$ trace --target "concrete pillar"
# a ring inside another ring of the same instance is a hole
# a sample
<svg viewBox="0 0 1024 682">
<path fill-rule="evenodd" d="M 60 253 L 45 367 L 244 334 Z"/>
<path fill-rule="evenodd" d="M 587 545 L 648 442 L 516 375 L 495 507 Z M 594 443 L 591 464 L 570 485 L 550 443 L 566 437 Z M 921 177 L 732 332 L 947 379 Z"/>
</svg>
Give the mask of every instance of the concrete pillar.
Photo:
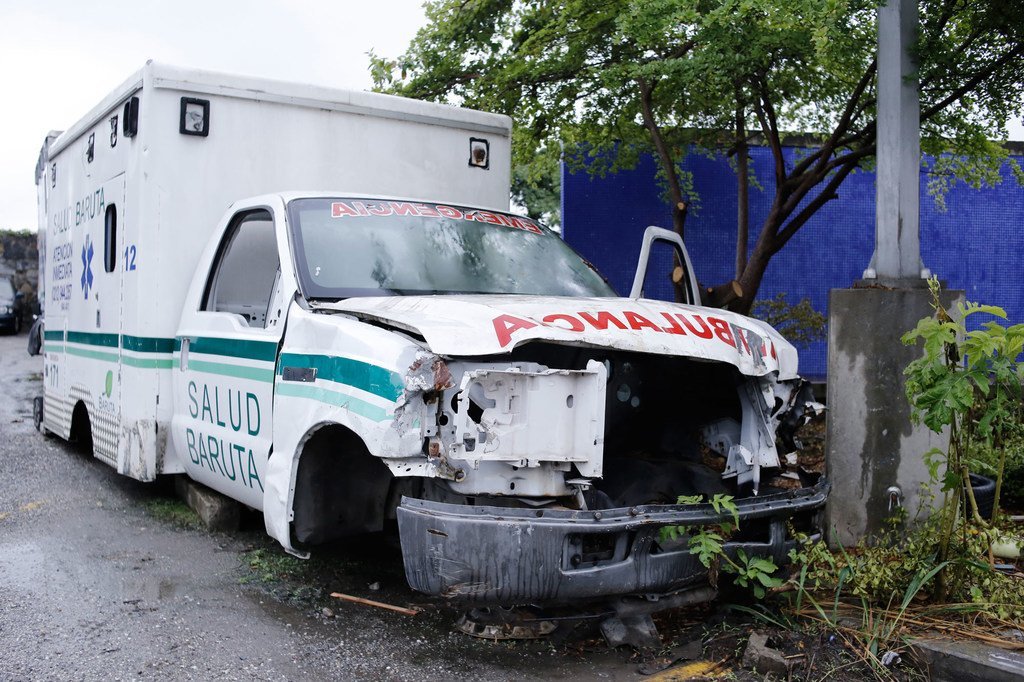
<svg viewBox="0 0 1024 682">
<path fill-rule="evenodd" d="M 833 485 L 827 509 L 827 523 L 831 544 L 852 545 L 866 535 L 882 530 L 890 513 L 888 488 L 899 487 L 903 505 L 913 517 L 921 507 L 920 486 L 929 480 L 923 454 L 935 447 L 945 449 L 949 438 L 910 423 L 910 406 L 905 396 L 904 368 L 921 354 L 921 347 L 903 346 L 899 337 L 916 326 L 918 320 L 933 313 L 927 287 L 896 289 L 866 288 L 833 290 L 830 295 L 829 311 L 827 425 L 826 446 L 827 474 Z M 948 309 L 964 297 L 962 292 L 944 292 L 943 303 Z"/>
</svg>

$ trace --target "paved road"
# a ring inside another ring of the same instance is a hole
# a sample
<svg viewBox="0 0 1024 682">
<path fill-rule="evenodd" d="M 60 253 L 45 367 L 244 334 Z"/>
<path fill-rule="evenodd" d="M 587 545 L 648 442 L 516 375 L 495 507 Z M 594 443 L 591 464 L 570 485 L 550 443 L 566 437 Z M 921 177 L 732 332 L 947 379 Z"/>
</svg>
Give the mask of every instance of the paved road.
<svg viewBox="0 0 1024 682">
<path fill-rule="evenodd" d="M 31 397 L 40 393 L 41 359 L 28 357 L 24 336 L 0 338 L 0 679 L 179 679 L 270 680 L 339 679 L 400 680 L 437 679 L 635 679 L 635 667 L 611 651 L 574 656 L 547 644 L 499 644 L 473 639 L 454 631 L 452 613 L 442 609 L 414 618 L 354 605 L 336 604 L 336 619 L 321 615 L 322 601 L 295 599 L 295 593 L 242 583 L 250 577 L 243 553 L 254 546 L 273 548 L 257 527 L 226 535 L 179 527 L 152 515 L 146 506 L 160 495 L 159 488 L 125 479 L 97 460 L 80 455 L 60 439 L 42 437 L 32 426 Z M 346 557 L 330 580 L 365 584 L 366 576 L 383 576 L 385 597 L 407 602 L 422 600 L 401 583 L 395 555 L 386 550 L 364 557 L 357 551 Z M 338 588 L 337 582 L 311 587 L 316 595 Z"/>
</svg>

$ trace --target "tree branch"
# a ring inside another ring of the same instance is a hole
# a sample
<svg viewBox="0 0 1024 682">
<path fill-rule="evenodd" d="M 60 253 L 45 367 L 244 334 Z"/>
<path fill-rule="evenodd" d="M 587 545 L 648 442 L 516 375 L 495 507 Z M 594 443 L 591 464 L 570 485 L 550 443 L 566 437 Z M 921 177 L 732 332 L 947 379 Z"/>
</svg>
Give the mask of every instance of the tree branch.
<svg viewBox="0 0 1024 682">
<path fill-rule="evenodd" d="M 680 45 L 674 50 L 666 55 L 662 55 L 659 60 L 650 59 L 645 61 L 646 64 L 654 61 L 666 61 L 674 59 L 678 59 L 689 53 L 696 45 L 696 41 L 693 39 L 689 39 Z"/>
<path fill-rule="evenodd" d="M 768 219 L 774 218 L 778 227 L 796 210 L 812 189 L 825 179 L 829 173 L 836 169 L 850 168 L 843 176 L 844 178 L 854 168 L 861 159 L 874 153 L 876 147 L 872 144 L 833 159 L 820 171 L 806 173 L 796 188 L 783 200 L 776 211 L 774 205 Z"/>
<path fill-rule="evenodd" d="M 736 139 L 735 148 L 737 156 L 737 235 L 735 269 L 735 277 L 738 281 L 746 267 L 749 229 L 749 179 L 747 135 L 745 129 L 745 108 L 740 94 L 741 90 L 737 84 L 736 89 L 735 133 Z"/>
<path fill-rule="evenodd" d="M 754 109 L 764 135 L 769 141 L 775 163 L 775 172 L 777 188 L 785 184 L 786 177 L 781 144 L 778 130 L 775 124 L 774 113 L 771 109 L 766 97 L 763 84 L 759 83 L 757 87 L 759 96 L 754 99 Z"/>
<path fill-rule="evenodd" d="M 836 190 L 857 165 L 852 163 L 839 169 L 822 191 L 790 221 L 782 231 L 778 232 L 773 244 L 772 255 L 784 246 L 807 221 L 812 216 L 826 203 L 838 197 Z"/>
<path fill-rule="evenodd" d="M 822 155 L 817 164 L 819 170 L 824 166 L 826 158 L 831 155 L 839 138 L 849 127 L 857 108 L 857 104 L 869 85 L 875 73 L 877 66 L 877 59 L 873 59 L 858 83 L 851 95 L 836 127 L 829 139 L 823 147 L 826 153 Z"/>
<path fill-rule="evenodd" d="M 1019 44 L 987 67 L 981 70 L 965 83 L 955 89 L 946 97 L 922 112 L 920 118 L 922 122 L 930 118 L 971 91 L 999 68 L 1014 59 L 1024 54 L 1024 45 Z"/>
<path fill-rule="evenodd" d="M 852 122 L 866 109 L 867 104 L 875 98 L 869 98 L 865 102 L 861 100 L 874 75 L 877 65 L 876 60 L 872 60 L 854 89 L 841 116 L 828 140 L 815 152 L 809 155 L 796 164 L 789 175 L 791 179 L 799 177 L 817 163 L 820 166 L 824 165 L 826 159 L 830 157 L 835 149 L 845 146 L 840 136 L 848 132 Z"/>
<path fill-rule="evenodd" d="M 654 117 L 652 105 L 652 96 L 655 85 L 650 85 L 643 77 L 636 79 L 639 87 L 641 110 L 644 124 L 649 132 L 665 173 L 673 203 L 673 226 L 682 239 L 685 233 L 685 221 L 687 213 L 687 206 L 684 200 L 674 162 L 663 137 L 660 129 Z"/>
</svg>

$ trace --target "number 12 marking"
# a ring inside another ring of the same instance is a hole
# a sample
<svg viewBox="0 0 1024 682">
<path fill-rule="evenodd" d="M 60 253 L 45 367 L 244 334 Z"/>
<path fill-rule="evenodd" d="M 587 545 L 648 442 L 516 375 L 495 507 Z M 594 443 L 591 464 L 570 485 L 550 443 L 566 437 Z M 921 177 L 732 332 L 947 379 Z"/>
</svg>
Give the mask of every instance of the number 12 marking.
<svg viewBox="0 0 1024 682">
<path fill-rule="evenodd" d="M 125 262 L 125 270 L 130 271 L 136 271 L 136 266 L 135 260 L 136 258 L 136 245 L 131 245 L 125 248 L 124 264 Z"/>
</svg>

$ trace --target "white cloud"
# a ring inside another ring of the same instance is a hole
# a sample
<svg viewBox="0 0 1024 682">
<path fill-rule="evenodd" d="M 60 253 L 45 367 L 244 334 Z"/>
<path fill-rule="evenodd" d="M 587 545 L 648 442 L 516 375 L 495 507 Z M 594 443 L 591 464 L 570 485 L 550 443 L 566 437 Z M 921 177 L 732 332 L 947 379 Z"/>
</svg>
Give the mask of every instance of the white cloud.
<svg viewBox="0 0 1024 682">
<path fill-rule="evenodd" d="M 370 88 L 367 53 L 371 48 L 381 55 L 401 54 L 424 20 L 420 0 L 380 0 L 364 2 L 320 0 L 179 1 L 161 0 L 36 0 L 32 2 L 0 1 L 0 131 L 4 131 L 0 157 L 0 229 L 36 228 L 36 214 L 33 172 L 41 144 L 49 129 L 66 129 L 149 59 L 183 66 L 354 89 Z"/>
</svg>

